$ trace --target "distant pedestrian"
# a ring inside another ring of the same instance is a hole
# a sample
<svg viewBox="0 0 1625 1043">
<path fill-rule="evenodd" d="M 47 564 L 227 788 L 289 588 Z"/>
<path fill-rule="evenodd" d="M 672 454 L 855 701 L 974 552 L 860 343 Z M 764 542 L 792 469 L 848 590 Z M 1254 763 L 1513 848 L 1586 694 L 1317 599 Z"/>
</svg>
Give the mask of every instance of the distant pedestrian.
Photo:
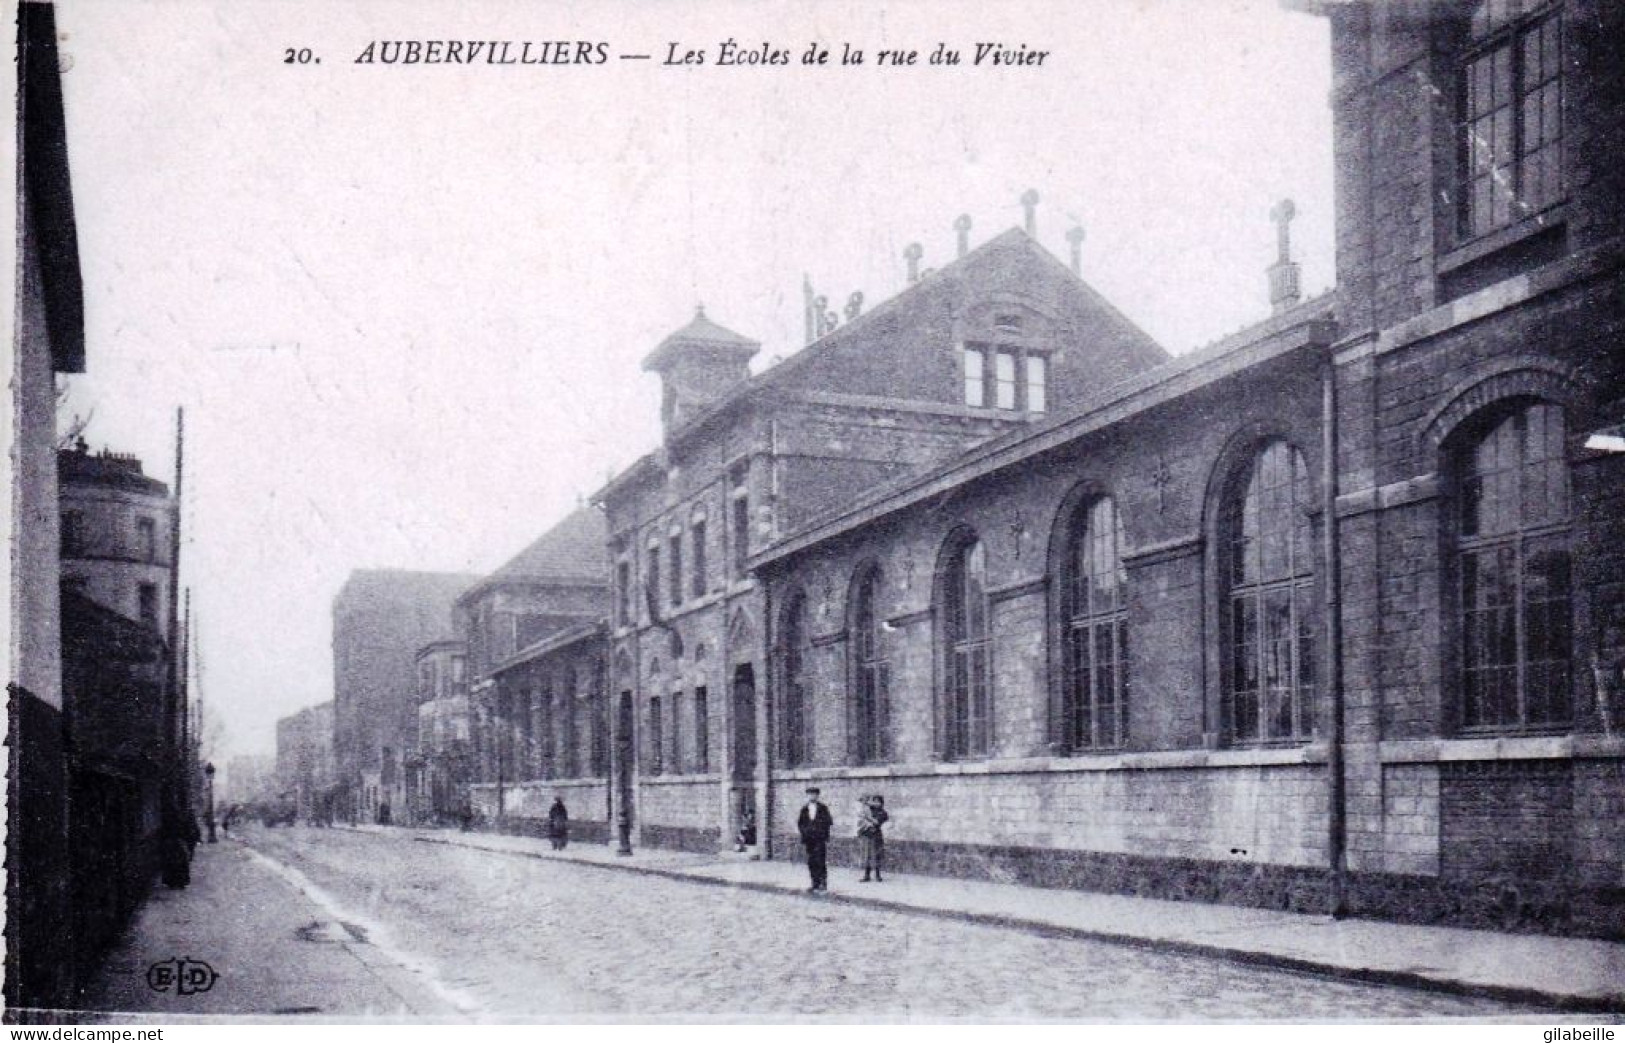
<svg viewBox="0 0 1625 1043">
<path fill-rule="evenodd" d="M 811 882 L 810 891 L 819 892 L 827 890 L 827 845 L 833 821 L 830 811 L 820 800 L 820 789 L 811 787 L 806 790 L 809 799 L 798 815 L 798 828 L 805 851 Z"/>
<path fill-rule="evenodd" d="M 459 826 L 462 833 L 471 831 L 474 820 L 474 811 L 470 801 L 465 800 L 459 805 L 458 814 Z"/>
<path fill-rule="evenodd" d="M 568 841 L 568 825 L 569 819 L 566 806 L 561 796 L 556 795 L 548 814 L 547 823 L 547 833 L 554 850 L 564 850 Z"/>
<path fill-rule="evenodd" d="M 871 874 L 877 883 L 882 879 L 884 843 L 883 828 L 889 817 L 884 807 L 884 798 L 878 794 L 859 799 L 861 808 L 857 832 L 863 861 L 864 874 L 860 882 L 871 881 Z"/>
<path fill-rule="evenodd" d="M 736 837 L 736 852 L 743 852 L 757 844 L 757 830 L 754 809 L 746 808 L 743 813 L 741 825 Z"/>
</svg>

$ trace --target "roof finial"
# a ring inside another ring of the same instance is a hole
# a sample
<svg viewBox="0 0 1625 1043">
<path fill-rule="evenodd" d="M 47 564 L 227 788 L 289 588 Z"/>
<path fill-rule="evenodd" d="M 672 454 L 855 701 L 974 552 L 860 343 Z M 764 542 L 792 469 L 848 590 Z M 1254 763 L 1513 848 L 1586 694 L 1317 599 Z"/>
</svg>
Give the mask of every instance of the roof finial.
<svg viewBox="0 0 1625 1043">
<path fill-rule="evenodd" d="M 1080 225 L 1076 225 L 1067 232 L 1066 237 L 1070 247 L 1071 268 L 1074 275 L 1081 278 L 1081 248 L 1086 236 L 1085 230 Z"/>
<path fill-rule="evenodd" d="M 696 311 L 696 319 L 706 319 L 704 302 L 702 302 L 697 304 Z"/>
<path fill-rule="evenodd" d="M 904 256 L 908 265 L 907 282 L 912 284 L 918 281 L 920 277 L 919 263 L 923 255 L 923 247 L 917 242 L 908 244 L 904 251 Z"/>
<path fill-rule="evenodd" d="M 1038 192 L 1034 189 L 1028 189 L 1021 197 L 1020 201 L 1025 211 L 1025 231 L 1031 237 L 1036 237 L 1036 207 L 1040 198 Z"/>
<path fill-rule="evenodd" d="M 957 257 L 964 257 L 968 251 L 968 240 L 969 232 L 972 226 L 972 218 L 967 214 L 962 214 L 954 221 L 954 227 L 957 233 Z"/>
<path fill-rule="evenodd" d="M 1267 270 L 1272 310 L 1279 312 L 1300 300 L 1300 266 L 1291 260 L 1290 224 L 1295 216 L 1295 205 L 1289 197 L 1278 202 L 1270 211 L 1270 217 L 1277 227 L 1278 256 L 1276 262 Z"/>
</svg>

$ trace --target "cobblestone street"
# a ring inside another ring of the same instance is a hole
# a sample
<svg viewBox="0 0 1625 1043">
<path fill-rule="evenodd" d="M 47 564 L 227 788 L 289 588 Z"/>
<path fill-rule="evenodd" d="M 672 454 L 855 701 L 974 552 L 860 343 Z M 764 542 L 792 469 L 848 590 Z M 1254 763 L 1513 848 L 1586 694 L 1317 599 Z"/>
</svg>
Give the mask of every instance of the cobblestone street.
<svg viewBox="0 0 1625 1043">
<path fill-rule="evenodd" d="M 1316 977 L 1105 943 L 1045 937 L 1029 932 L 775 894 L 724 888 L 413 840 L 409 834 L 368 834 L 336 830 L 256 829 L 220 850 L 220 857 L 242 860 L 244 885 L 265 888 L 257 903 L 287 905 L 287 934 L 311 946 L 331 945 L 346 932 L 387 948 L 407 979 L 474 1017 L 538 1016 L 888 1019 L 1221 1019 L 1508 1018 L 1540 1012 L 1504 1003 Z M 313 926 L 299 907 L 314 895 L 333 922 Z M 191 955 L 209 958 L 201 944 Z"/>
</svg>

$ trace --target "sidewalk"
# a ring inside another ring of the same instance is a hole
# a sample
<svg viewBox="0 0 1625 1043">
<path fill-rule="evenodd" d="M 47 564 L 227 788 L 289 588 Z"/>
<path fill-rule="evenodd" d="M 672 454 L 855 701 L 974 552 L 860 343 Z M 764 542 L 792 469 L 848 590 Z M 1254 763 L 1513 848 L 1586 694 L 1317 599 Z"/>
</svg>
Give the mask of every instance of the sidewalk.
<svg viewBox="0 0 1625 1043">
<path fill-rule="evenodd" d="M 458 1017 L 459 1011 L 424 986 L 369 935 L 365 925 L 346 917 L 273 870 L 243 845 L 231 841 L 197 846 L 190 886 L 174 891 L 159 884 L 103 964 L 79 1004 L 90 1020 L 150 1020 L 166 1024 L 231 1017 L 251 1022 L 302 1016 L 312 1021 L 393 1018 L 414 1021 Z M 174 987 L 157 992 L 148 983 L 148 969 L 156 962 L 179 959 L 204 961 L 218 975 L 211 988 L 181 996 Z"/>
<path fill-rule="evenodd" d="M 1179 902 L 936 877 L 891 875 L 882 884 L 862 884 L 851 869 L 834 869 L 830 893 L 808 896 L 805 869 L 797 863 L 753 861 L 716 854 L 701 855 L 648 848 L 622 858 L 605 844 L 574 845 L 558 853 L 543 839 L 446 830 L 362 827 L 412 835 L 417 841 L 465 846 L 524 857 L 565 860 L 713 885 L 801 895 L 808 900 L 900 910 L 1037 931 L 1058 936 L 1096 939 L 1385 984 L 1440 990 L 1582 1011 L 1625 1012 L 1625 945 L 1604 941 L 1358 920 L 1191 902 Z"/>
</svg>

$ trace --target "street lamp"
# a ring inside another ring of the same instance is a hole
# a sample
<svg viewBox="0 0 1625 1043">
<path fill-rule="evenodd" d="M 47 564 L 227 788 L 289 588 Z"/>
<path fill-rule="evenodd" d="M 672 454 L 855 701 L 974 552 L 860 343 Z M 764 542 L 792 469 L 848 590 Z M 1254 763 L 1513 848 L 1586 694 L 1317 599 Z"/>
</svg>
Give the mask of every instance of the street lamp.
<svg viewBox="0 0 1625 1043">
<path fill-rule="evenodd" d="M 212 762 L 207 762 L 204 768 L 206 779 L 206 788 L 205 807 L 207 834 L 207 842 L 212 844 L 217 842 L 214 806 L 214 778 L 216 770 Z"/>
</svg>

